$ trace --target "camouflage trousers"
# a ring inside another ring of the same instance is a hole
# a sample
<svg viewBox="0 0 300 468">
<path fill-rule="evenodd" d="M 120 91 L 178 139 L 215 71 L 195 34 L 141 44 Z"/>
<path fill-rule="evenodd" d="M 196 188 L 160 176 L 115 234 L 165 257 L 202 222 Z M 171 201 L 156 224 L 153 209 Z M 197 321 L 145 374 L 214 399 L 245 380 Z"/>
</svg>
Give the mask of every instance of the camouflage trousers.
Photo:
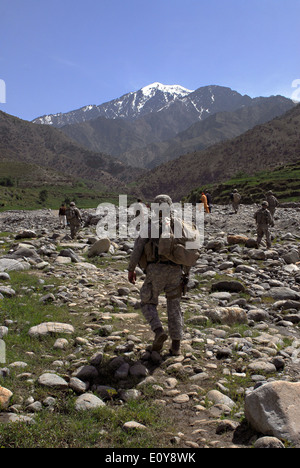
<svg viewBox="0 0 300 468">
<path fill-rule="evenodd" d="M 266 238 L 266 243 L 268 248 L 271 248 L 272 243 L 271 238 L 271 234 L 270 234 L 268 225 L 260 225 L 260 223 L 257 227 L 257 242 L 258 246 L 259 246 L 262 240 L 263 236 L 267 237 Z"/>
<path fill-rule="evenodd" d="M 148 264 L 146 272 L 146 278 L 141 289 L 141 306 L 143 315 L 151 327 L 151 330 L 154 331 L 158 328 L 163 327 L 158 313 L 157 308 L 159 300 L 159 296 L 163 291 L 166 295 L 167 303 L 168 325 L 169 335 L 172 340 L 182 340 L 184 323 L 183 316 L 180 305 L 181 295 L 181 285 L 182 273 L 181 266 L 170 265 L 159 263 L 155 264 Z"/>
<path fill-rule="evenodd" d="M 81 226 L 79 222 L 74 222 L 70 221 L 71 238 L 73 239 L 75 238 L 77 234 L 80 229 Z"/>
</svg>

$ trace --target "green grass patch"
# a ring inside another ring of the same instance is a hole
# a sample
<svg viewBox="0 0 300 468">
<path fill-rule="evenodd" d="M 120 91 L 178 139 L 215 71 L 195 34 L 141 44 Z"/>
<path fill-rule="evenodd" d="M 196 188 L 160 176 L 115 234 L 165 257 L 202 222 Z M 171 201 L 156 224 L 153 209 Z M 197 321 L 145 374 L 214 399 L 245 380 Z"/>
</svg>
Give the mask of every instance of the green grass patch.
<svg viewBox="0 0 300 468">
<path fill-rule="evenodd" d="M 298 202 L 300 194 L 299 182 L 300 180 L 300 162 L 289 164 L 277 168 L 272 171 L 263 171 L 251 175 L 243 172 L 239 172 L 234 176 L 226 181 L 206 185 L 205 189 L 211 193 L 214 203 L 226 204 L 230 202 L 230 193 L 236 188 L 242 196 L 242 203 L 260 203 L 265 197 L 267 191 L 272 190 L 280 201 L 285 202 Z M 196 203 L 199 202 L 203 186 L 196 188 L 185 197 L 184 202 Z"/>
<path fill-rule="evenodd" d="M 77 412 L 74 408 L 74 404 L 72 398 L 64 398 L 49 418 L 49 411 L 45 409 L 40 413 L 35 415 L 33 424 L 24 424 L 16 423 L 8 425 L 0 424 L 0 447 L 7 448 L 115 448 L 137 448 L 170 447 L 169 436 L 167 432 L 171 426 L 169 420 L 160 408 L 144 400 L 138 401 L 130 401 L 126 405 L 112 408 L 108 406 L 86 412 Z M 124 422 L 134 420 L 146 426 L 147 430 L 142 430 L 126 432 L 123 428 Z"/>
</svg>

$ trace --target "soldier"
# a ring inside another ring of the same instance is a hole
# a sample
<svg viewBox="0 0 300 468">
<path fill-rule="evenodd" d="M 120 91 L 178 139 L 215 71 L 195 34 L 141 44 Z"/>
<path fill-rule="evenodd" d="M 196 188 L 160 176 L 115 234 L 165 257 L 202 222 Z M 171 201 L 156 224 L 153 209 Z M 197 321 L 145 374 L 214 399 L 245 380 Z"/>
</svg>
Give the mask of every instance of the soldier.
<svg viewBox="0 0 300 468">
<path fill-rule="evenodd" d="M 76 236 L 78 232 L 81 225 L 82 220 L 80 211 L 79 210 L 76 206 L 74 202 L 70 202 L 70 208 L 66 211 L 67 221 L 69 222 L 71 231 L 71 237 L 73 240 Z"/>
<path fill-rule="evenodd" d="M 65 228 L 67 223 L 66 214 L 66 209 L 65 204 L 62 204 L 59 210 L 59 215 L 60 225 L 63 229 Z"/>
<path fill-rule="evenodd" d="M 206 195 L 208 208 L 209 209 L 209 213 L 213 212 L 212 211 L 212 197 L 210 193 L 208 192 L 204 195 Z"/>
<path fill-rule="evenodd" d="M 239 194 L 237 189 L 234 189 L 232 195 L 231 193 L 232 207 L 233 209 L 236 214 L 237 214 L 238 211 L 241 198 L 240 194 Z"/>
<path fill-rule="evenodd" d="M 262 207 L 255 213 L 254 217 L 256 221 L 257 225 L 257 244 L 258 248 L 264 235 L 266 236 L 266 238 L 267 248 L 271 248 L 271 236 L 269 230 L 269 226 L 274 226 L 274 222 L 270 212 L 268 209 L 268 204 L 267 200 L 262 202 Z"/>
<path fill-rule="evenodd" d="M 272 217 L 274 217 L 275 212 L 276 208 L 279 204 L 278 200 L 277 199 L 274 195 L 272 191 L 271 190 L 267 192 L 267 195 L 266 200 L 268 203 L 268 208 L 270 212 Z"/>
<path fill-rule="evenodd" d="M 183 337 L 183 315 L 181 309 L 180 303 L 182 292 L 183 267 L 158 254 L 158 239 L 151 238 L 151 221 L 150 219 L 147 227 L 148 233 L 148 237 L 144 237 L 140 234 L 135 243 L 128 267 L 128 281 L 135 285 L 136 276 L 135 269 L 140 262 L 143 255 L 148 251 L 145 267 L 146 277 L 140 292 L 142 313 L 149 324 L 155 335 L 152 348 L 153 351 L 161 352 L 165 341 L 168 339 L 168 335 L 163 328 L 157 309 L 160 293 L 165 292 L 167 300 L 168 328 L 170 337 L 172 341 L 170 352 L 171 355 L 180 355 L 180 348 Z M 160 195 L 155 198 L 154 203 L 167 203 L 171 208 L 172 200 L 168 195 Z M 165 219 L 160 216 L 159 221 L 160 229 Z"/>
</svg>

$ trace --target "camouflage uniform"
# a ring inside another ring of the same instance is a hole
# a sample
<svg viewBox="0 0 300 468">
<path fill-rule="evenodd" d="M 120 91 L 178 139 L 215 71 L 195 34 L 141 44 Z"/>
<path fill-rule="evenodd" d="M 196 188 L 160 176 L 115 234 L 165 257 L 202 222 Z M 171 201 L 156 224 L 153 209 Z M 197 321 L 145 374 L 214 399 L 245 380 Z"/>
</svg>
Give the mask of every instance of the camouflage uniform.
<svg viewBox="0 0 300 468">
<path fill-rule="evenodd" d="M 76 236 L 78 232 L 81 225 L 81 221 L 82 221 L 81 215 L 79 209 L 76 207 L 74 202 L 70 203 L 70 210 L 67 211 L 72 212 L 75 214 L 69 218 L 69 221 L 71 233 L 71 237 L 73 240 Z"/>
<path fill-rule="evenodd" d="M 234 189 L 233 194 L 232 203 L 232 207 L 235 213 L 239 212 L 238 211 L 241 198 L 240 194 L 238 193 L 237 189 Z"/>
<path fill-rule="evenodd" d="M 276 208 L 279 204 L 279 203 L 277 199 L 273 194 L 272 191 L 270 191 L 267 193 L 267 197 L 266 200 L 268 203 L 268 208 L 270 212 L 272 217 L 274 217 L 275 212 Z"/>
<path fill-rule="evenodd" d="M 181 265 L 178 265 L 165 258 L 157 258 L 156 260 L 148 264 L 145 270 L 146 276 L 145 280 L 140 292 L 142 313 L 149 324 L 153 333 L 162 329 L 162 324 L 158 314 L 157 307 L 159 300 L 159 295 L 164 292 L 167 300 L 168 327 L 169 333 L 171 339 L 180 341 L 183 337 L 183 329 L 184 323 L 180 303 L 182 292 L 182 277 L 183 273 Z M 139 263 L 147 243 L 149 242 L 151 229 L 148 225 L 149 238 L 144 238 L 140 236 L 136 239 L 128 268 L 128 272 L 134 272 L 136 267 Z"/>
<path fill-rule="evenodd" d="M 264 235 L 265 235 L 266 239 L 267 247 L 270 248 L 271 246 L 271 236 L 269 230 L 269 226 L 273 226 L 274 222 L 270 212 L 268 209 L 268 205 L 267 201 L 262 203 L 262 208 L 259 209 L 255 214 L 255 218 L 257 225 L 257 245 L 259 246 Z"/>
<path fill-rule="evenodd" d="M 167 300 L 168 325 L 170 338 L 173 340 L 182 340 L 183 336 L 183 317 L 180 305 L 181 291 L 182 271 L 180 265 L 175 265 L 159 263 L 155 264 L 149 264 L 146 270 L 146 278 L 144 284 L 141 289 L 141 305 L 143 314 L 151 327 L 153 332 L 162 326 L 157 310 L 158 301 L 160 293 L 165 292 Z"/>
<path fill-rule="evenodd" d="M 146 277 L 140 293 L 142 312 L 150 326 L 153 332 L 162 326 L 158 313 L 157 308 L 159 300 L 159 296 L 162 292 L 166 293 L 169 333 L 172 340 L 181 340 L 183 335 L 183 318 L 181 310 L 180 303 L 182 288 L 182 267 L 166 260 L 166 262 L 160 261 L 148 264 L 145 271 Z M 138 236 L 131 256 L 128 271 L 133 272 L 138 264 L 142 255 L 145 245 L 149 241 Z"/>
</svg>

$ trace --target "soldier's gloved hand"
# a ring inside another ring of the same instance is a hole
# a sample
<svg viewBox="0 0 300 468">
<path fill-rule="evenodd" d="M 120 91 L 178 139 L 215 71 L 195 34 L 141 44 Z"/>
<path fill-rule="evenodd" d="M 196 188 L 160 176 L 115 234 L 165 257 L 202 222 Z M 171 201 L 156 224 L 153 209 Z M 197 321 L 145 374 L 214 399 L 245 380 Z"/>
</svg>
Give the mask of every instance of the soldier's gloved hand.
<svg viewBox="0 0 300 468">
<path fill-rule="evenodd" d="M 133 284 L 135 284 L 136 280 L 136 273 L 134 272 L 129 272 L 128 275 L 128 281 Z"/>
</svg>

